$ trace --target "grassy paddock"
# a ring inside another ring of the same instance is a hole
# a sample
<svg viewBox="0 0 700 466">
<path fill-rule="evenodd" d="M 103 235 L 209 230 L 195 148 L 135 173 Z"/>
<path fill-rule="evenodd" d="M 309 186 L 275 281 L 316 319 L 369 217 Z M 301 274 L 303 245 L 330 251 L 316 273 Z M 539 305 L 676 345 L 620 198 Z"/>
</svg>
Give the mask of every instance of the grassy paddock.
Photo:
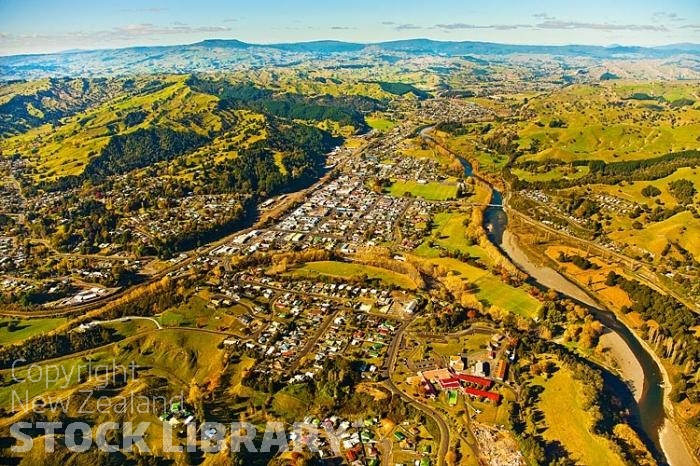
<svg viewBox="0 0 700 466">
<path fill-rule="evenodd" d="M 624 462 L 610 449 L 611 445 L 608 440 L 593 434 L 590 430 L 592 423 L 592 416 L 582 407 L 581 390 L 581 383 L 575 380 L 571 371 L 566 368 L 560 368 L 550 379 L 546 380 L 539 378 L 535 379 L 544 389 L 538 406 L 544 414 L 544 422 L 547 428 L 542 435 L 548 440 L 561 442 L 573 458 L 580 464 L 622 466 Z"/>
<path fill-rule="evenodd" d="M 24 320 L 17 320 L 2 318 L 0 321 L 0 345 L 9 345 L 17 343 L 36 335 L 49 331 L 66 322 L 65 318 L 28 319 Z M 8 325 L 12 321 L 16 322 L 14 330 L 9 330 Z"/>
<path fill-rule="evenodd" d="M 365 120 L 370 127 L 377 130 L 382 132 L 387 131 L 394 127 L 396 123 L 390 120 L 384 118 L 378 117 L 367 117 Z"/>
<path fill-rule="evenodd" d="M 292 274 L 307 278 L 316 278 L 320 275 L 345 279 L 359 279 L 365 276 L 369 279 L 377 279 L 388 285 L 393 285 L 403 289 L 412 290 L 416 290 L 416 284 L 408 277 L 399 273 L 377 267 L 360 264 L 340 262 L 338 261 L 321 261 L 307 263 L 293 270 Z"/>
</svg>

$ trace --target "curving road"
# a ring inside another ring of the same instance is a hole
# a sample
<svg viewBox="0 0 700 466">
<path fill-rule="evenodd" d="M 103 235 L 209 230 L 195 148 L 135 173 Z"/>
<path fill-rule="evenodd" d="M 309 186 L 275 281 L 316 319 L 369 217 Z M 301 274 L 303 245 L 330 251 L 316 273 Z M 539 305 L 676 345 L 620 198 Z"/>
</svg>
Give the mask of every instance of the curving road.
<svg viewBox="0 0 700 466">
<path fill-rule="evenodd" d="M 110 320 L 99 321 L 92 321 L 87 324 L 94 325 L 99 325 L 112 323 L 119 322 L 127 322 L 133 320 L 145 320 L 153 322 L 156 326 L 158 330 L 163 328 L 159 322 L 155 318 L 144 316 L 127 316 L 119 318 Z"/>
<path fill-rule="evenodd" d="M 399 328 L 388 349 L 387 355 L 388 365 L 387 367 L 389 376 L 385 381 L 387 388 L 402 398 L 408 403 L 416 407 L 434 420 L 436 423 L 440 432 L 440 441 L 437 453 L 437 462 L 438 466 L 445 466 L 445 460 L 449 447 L 450 440 L 449 435 L 450 432 L 446 422 L 438 412 L 428 405 L 420 401 L 405 394 L 393 381 L 390 375 L 394 372 L 396 364 L 398 349 L 403 339 L 404 333 L 411 321 L 404 322 Z"/>
</svg>

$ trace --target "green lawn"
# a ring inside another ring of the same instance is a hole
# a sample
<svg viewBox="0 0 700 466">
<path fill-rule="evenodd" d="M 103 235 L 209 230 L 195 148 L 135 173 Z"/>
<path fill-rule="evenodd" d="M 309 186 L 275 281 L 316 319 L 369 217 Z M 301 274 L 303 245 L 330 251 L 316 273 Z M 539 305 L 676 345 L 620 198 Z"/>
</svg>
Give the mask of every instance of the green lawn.
<svg viewBox="0 0 700 466">
<path fill-rule="evenodd" d="M 466 227 L 465 222 L 471 221 L 471 215 L 463 212 L 442 212 L 435 215 L 433 219 L 433 230 L 430 238 L 434 243 L 448 250 L 456 250 L 484 260 L 488 261 L 488 256 L 485 252 L 479 245 L 471 243 L 465 234 Z M 440 253 L 439 249 L 430 247 L 427 240 L 413 251 L 418 255 L 426 257 L 438 257 Z"/>
<path fill-rule="evenodd" d="M 388 285 L 394 285 L 403 289 L 414 290 L 417 285 L 408 277 L 399 273 L 377 267 L 362 264 L 348 263 L 336 261 L 320 261 L 307 263 L 300 267 L 295 269 L 292 274 L 308 278 L 316 278 L 321 275 L 346 279 L 358 279 L 365 276 L 369 279 L 378 279 Z"/>
<path fill-rule="evenodd" d="M 7 324 L 13 319 L 2 318 L 0 321 L 0 345 L 7 345 L 20 342 L 32 336 L 53 330 L 53 329 L 66 322 L 65 318 L 29 319 L 16 321 L 16 325 L 15 330 L 9 332 Z"/>
<path fill-rule="evenodd" d="M 394 127 L 396 123 L 390 120 L 382 118 L 376 117 L 366 117 L 365 120 L 370 127 L 379 131 L 386 131 Z"/>
<path fill-rule="evenodd" d="M 569 452 L 577 464 L 614 466 L 623 464 L 620 458 L 611 451 L 609 441 L 591 433 L 592 417 L 581 405 L 581 383 L 574 380 L 572 372 L 565 368 L 561 368 L 548 381 L 541 378 L 536 379 L 544 388 L 539 405 L 544 414 L 544 421 L 547 427 L 543 435 L 545 439 L 553 441 L 560 441 Z"/>
<path fill-rule="evenodd" d="M 476 294 L 478 299 L 488 305 L 494 305 L 514 313 L 528 317 L 532 317 L 540 306 L 539 301 L 529 295 L 525 289 L 512 287 L 504 283 L 488 271 L 476 267 L 452 258 L 426 258 L 426 261 L 443 267 L 450 271 L 456 272 L 460 278 L 474 284 L 479 288 Z"/>
<path fill-rule="evenodd" d="M 429 200 L 442 201 L 456 198 L 457 192 L 457 187 L 455 183 L 428 182 L 422 185 L 415 181 L 410 181 L 398 180 L 393 183 L 389 189 L 390 194 L 397 197 L 402 197 L 405 193 L 409 193 L 416 197 L 420 197 Z"/>
<path fill-rule="evenodd" d="M 467 351 L 468 352 L 484 350 L 489 342 L 490 342 L 493 334 L 487 333 L 476 333 L 458 337 L 450 337 L 446 339 L 446 343 L 432 341 L 431 344 L 433 350 L 446 357 Z"/>
<path fill-rule="evenodd" d="M 521 288 L 516 288 L 506 285 L 498 278 L 488 273 L 474 282 L 479 288 L 477 295 L 480 300 L 507 310 L 514 313 L 528 317 L 532 317 L 541 304 L 538 301 Z"/>
</svg>

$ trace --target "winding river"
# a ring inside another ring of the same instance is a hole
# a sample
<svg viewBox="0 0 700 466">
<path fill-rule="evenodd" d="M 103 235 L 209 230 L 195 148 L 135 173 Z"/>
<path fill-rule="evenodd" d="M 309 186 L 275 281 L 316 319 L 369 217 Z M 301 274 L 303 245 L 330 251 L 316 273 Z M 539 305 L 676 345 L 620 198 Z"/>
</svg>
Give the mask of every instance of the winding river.
<svg viewBox="0 0 700 466">
<path fill-rule="evenodd" d="M 548 288 L 554 289 L 587 307 L 606 328 L 618 336 L 625 348 L 641 367 L 643 374 L 643 386 L 635 399 L 631 396 L 624 397 L 629 410 L 633 415 L 642 436 L 659 463 L 674 466 L 686 466 L 698 463 L 683 441 L 680 434 L 668 418 L 664 408 L 664 376 L 655 358 L 626 325 L 620 322 L 612 312 L 603 309 L 580 287 L 552 268 L 533 262 L 519 246 L 514 236 L 508 229 L 508 218 L 503 205 L 503 195 L 485 180 L 479 176 L 480 181 L 487 183 L 492 190 L 491 206 L 487 207 L 484 213 L 484 224 L 489 240 L 518 267 L 529 275 L 533 283 Z M 464 175 L 474 177 L 472 165 L 462 157 L 457 156 L 464 168 Z M 435 144 L 441 145 L 427 133 L 434 127 L 427 127 L 420 130 L 420 135 Z M 618 377 L 608 377 L 608 382 L 619 387 L 621 392 L 630 392 L 624 387 L 620 387 Z"/>
<path fill-rule="evenodd" d="M 644 375 L 643 387 L 637 397 L 637 401 L 630 397 L 626 400 L 632 414 L 659 463 L 674 466 L 692 465 L 697 461 L 684 443 L 680 434 L 667 417 L 664 407 L 664 376 L 655 359 L 628 327 L 621 323 L 613 313 L 603 309 L 581 288 L 550 267 L 536 264 L 524 253 L 508 228 L 508 218 L 502 206 L 503 202 L 502 194 L 494 189 L 491 204 L 501 205 L 488 207 L 484 214 L 484 225 L 487 230 L 487 236 L 511 261 L 528 274 L 533 282 L 545 287 L 555 289 L 584 305 L 611 331 L 619 336 L 641 367 Z M 608 379 L 614 385 L 618 379 Z"/>
<path fill-rule="evenodd" d="M 644 385 L 639 399 L 637 412 L 641 426 L 658 451 L 662 451 L 659 439 L 659 431 L 665 419 L 663 404 L 663 377 L 656 363 L 650 354 L 644 349 L 639 341 L 624 324 L 618 321 L 614 314 L 599 307 L 583 290 L 553 269 L 533 263 L 519 247 L 507 230 L 508 218 L 503 208 L 493 206 L 487 208 L 484 214 L 484 220 L 489 239 L 519 267 L 542 286 L 555 289 L 586 306 L 606 327 L 620 336 L 627 346 L 631 349 L 644 371 Z M 502 204 L 502 193 L 494 190 L 491 204 Z M 510 240 L 504 245 L 504 237 Z"/>
</svg>

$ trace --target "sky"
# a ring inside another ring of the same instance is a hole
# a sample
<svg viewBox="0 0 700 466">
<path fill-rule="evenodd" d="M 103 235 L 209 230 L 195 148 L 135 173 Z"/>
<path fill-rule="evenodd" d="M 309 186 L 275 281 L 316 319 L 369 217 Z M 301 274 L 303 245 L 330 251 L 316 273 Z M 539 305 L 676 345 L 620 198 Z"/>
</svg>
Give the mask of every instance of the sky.
<svg viewBox="0 0 700 466">
<path fill-rule="evenodd" d="M 519 44 L 662 45 L 683 42 L 700 43 L 700 0 L 431 0 L 324 0 L 138 0 L 107 1 L 89 0 L 0 0 L 0 55 L 54 52 L 75 49 L 115 48 L 139 45 L 165 45 L 190 43 L 209 38 L 237 39 L 254 43 L 274 43 L 331 39 L 366 43 L 420 37 L 453 41 L 472 40 Z"/>
</svg>

